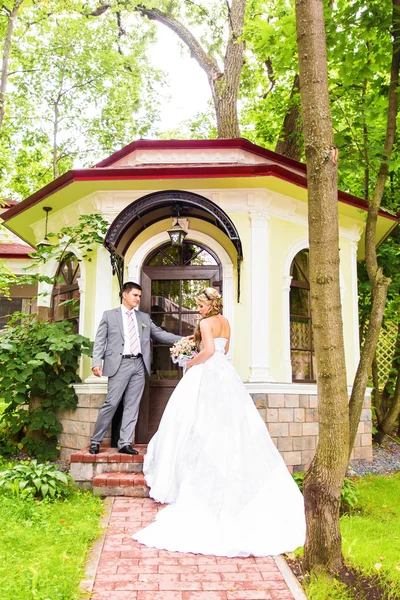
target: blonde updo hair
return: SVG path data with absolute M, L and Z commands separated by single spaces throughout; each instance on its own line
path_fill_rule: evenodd
M 198 351 L 199 349 L 201 340 L 200 323 L 203 319 L 218 315 L 222 313 L 223 304 L 222 303 L 222 297 L 218 290 L 212 287 L 208 287 L 201 291 L 201 292 L 196 298 L 197 302 L 210 303 L 210 307 L 205 317 L 199 319 L 194 333 L 194 340 L 196 344 Z

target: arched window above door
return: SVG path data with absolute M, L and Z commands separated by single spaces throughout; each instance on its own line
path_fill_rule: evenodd
M 290 298 L 290 333 L 292 376 L 293 381 L 315 381 L 315 372 L 313 343 L 311 323 L 312 324 L 310 298 L 309 271 L 309 251 L 306 249 L 299 252 L 292 261 L 290 272 L 291 277 Z
M 70 320 L 74 325 L 74 330 L 78 332 L 79 325 L 80 295 L 78 281 L 80 274 L 80 269 L 79 262 L 73 254 L 69 254 L 63 259 L 58 268 L 56 276 L 56 282 L 53 288 L 52 295 L 52 316 L 55 321 Z
M 187 241 L 181 246 L 173 246 L 169 243 L 165 244 L 150 255 L 145 263 L 148 266 L 186 266 L 217 265 L 219 263 L 215 256 L 211 253 L 211 251 L 193 242 Z
M 212 285 L 221 291 L 221 273 L 220 262 L 211 250 L 197 243 L 187 240 L 181 247 L 173 246 L 169 242 L 156 249 L 146 258 L 143 268 L 143 299 L 142 304 L 151 315 L 153 319 L 164 327 L 178 334 L 187 335 L 192 334 L 196 321 L 196 296 L 206 287 Z

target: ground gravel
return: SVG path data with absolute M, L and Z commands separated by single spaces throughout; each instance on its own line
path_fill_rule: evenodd
M 377 445 L 373 445 L 373 458 L 372 463 L 364 460 L 350 466 L 348 471 L 350 475 L 364 476 L 370 474 L 388 474 L 400 471 L 400 444 L 394 440 L 386 436 L 381 446 Z

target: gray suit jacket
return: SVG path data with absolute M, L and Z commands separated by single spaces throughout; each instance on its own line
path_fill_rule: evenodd
M 120 365 L 124 348 L 124 331 L 122 317 L 122 311 L 120 307 L 119 308 L 105 311 L 97 331 L 94 343 L 92 364 L 92 368 L 96 366 L 101 366 L 104 360 L 103 371 L 103 375 L 110 377 L 115 375 Z M 151 350 L 150 339 L 160 343 L 171 345 L 183 337 L 165 331 L 154 323 L 148 314 L 140 311 L 136 311 L 137 320 L 142 354 L 146 370 L 150 375 L 151 363 Z

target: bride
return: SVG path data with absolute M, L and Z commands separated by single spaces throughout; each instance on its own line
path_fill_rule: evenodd
M 144 473 L 152 499 L 169 505 L 158 513 L 155 521 L 131 537 L 147 546 L 168 550 L 230 557 L 265 556 L 291 551 L 305 543 L 305 522 L 303 497 L 273 443 L 265 425 L 238 375 L 225 356 L 229 348 L 230 334 L 229 322 L 222 315 L 222 298 L 215 288 L 206 288 L 196 299 L 200 319 L 194 337 L 200 352 L 187 363 L 187 371 L 169 400 L 157 432 L 149 443 L 144 462 Z

